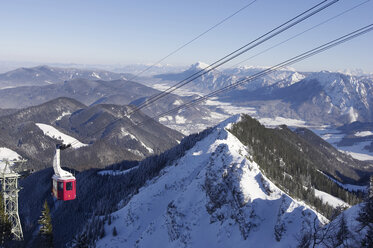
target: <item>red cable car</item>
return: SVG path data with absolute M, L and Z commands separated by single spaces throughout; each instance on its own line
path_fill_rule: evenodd
M 56 153 L 53 162 L 54 175 L 52 177 L 52 193 L 54 197 L 58 200 L 62 200 L 65 201 L 70 200 L 74 200 L 76 197 L 76 179 L 71 173 L 66 171 L 61 168 L 60 163 L 60 150 L 63 150 L 71 146 L 69 145 L 63 145 L 57 144 L 56 147 Z

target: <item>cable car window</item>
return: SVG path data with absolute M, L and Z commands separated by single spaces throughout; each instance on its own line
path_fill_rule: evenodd
M 72 190 L 72 182 L 67 182 L 66 185 L 66 190 Z
M 63 190 L 63 182 L 58 182 L 58 190 Z

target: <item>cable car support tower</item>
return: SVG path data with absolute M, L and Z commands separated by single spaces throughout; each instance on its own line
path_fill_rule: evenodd
M 14 240 L 23 240 L 23 235 L 22 228 L 18 212 L 18 192 L 21 190 L 18 186 L 18 178 L 21 176 L 17 173 L 16 173 L 10 169 L 10 163 L 7 159 L 2 161 L 6 163 L 4 169 L 1 173 L 0 179 L 1 181 L 1 189 L 3 196 L 3 204 L 5 213 L 8 217 L 12 227 L 11 231 L 14 236 Z M 24 160 L 16 162 L 25 162 Z

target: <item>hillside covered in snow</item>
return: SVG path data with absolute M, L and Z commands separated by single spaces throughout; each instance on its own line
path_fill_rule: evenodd
M 301 240 L 303 233 L 309 231 L 309 224 L 317 220 L 317 225 L 327 223 L 327 219 L 303 201 L 292 198 L 268 179 L 263 173 L 261 168 L 254 160 L 253 152 L 240 142 L 229 130 L 238 117 L 237 116 L 218 125 L 209 136 L 200 141 L 182 157 L 165 168 L 155 177 L 147 182 L 131 199 L 124 207 L 111 214 L 111 221 L 104 226 L 106 236 L 96 242 L 97 247 L 249 247 L 295 247 Z M 112 234 L 115 227 L 114 236 Z

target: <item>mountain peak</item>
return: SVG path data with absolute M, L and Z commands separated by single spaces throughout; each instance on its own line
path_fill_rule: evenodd
M 196 69 L 201 70 L 205 69 L 210 66 L 209 64 L 202 62 L 198 61 L 198 62 L 190 66 L 190 69 Z

